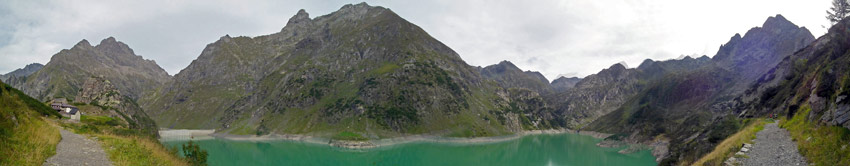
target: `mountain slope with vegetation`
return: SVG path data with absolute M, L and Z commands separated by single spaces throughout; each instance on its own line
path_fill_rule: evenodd
M 345 5 L 336 12 L 311 19 L 304 10 L 299 11 L 279 33 L 256 37 L 224 37 L 206 47 L 199 57 L 181 72 L 175 75 L 174 80 L 140 102 L 144 108 L 160 126 L 171 128 L 215 128 L 224 133 L 257 135 L 272 134 L 304 134 L 330 137 L 342 133 L 354 133 L 370 139 L 422 133 L 463 137 L 501 135 L 528 129 L 550 128 L 562 126 L 562 122 L 551 113 L 539 93 L 524 88 L 512 90 L 500 87 L 498 82 L 483 77 L 476 67 L 469 66 L 450 48 L 428 35 L 424 30 L 400 17 L 390 10 L 361 3 L 356 5 Z M 533 101 L 533 104 L 518 104 L 512 101 Z
M 611 113 L 592 123 L 587 129 L 604 132 L 628 134 L 628 140 L 635 142 L 644 142 L 658 140 L 660 136 L 669 141 L 670 153 L 659 157 L 667 159 L 660 164 L 683 163 L 694 162 L 725 138 L 743 127 L 743 116 L 739 107 L 738 101 L 742 100 L 741 95 L 756 82 L 760 75 L 765 74 L 784 59 L 790 56 L 796 51 L 807 46 L 815 39 L 807 29 L 798 27 L 780 15 L 767 19 L 763 26 L 751 29 L 742 37 L 737 34 L 731 38 L 729 42 L 721 47 L 716 56 L 712 58 L 711 63 L 691 72 L 684 72 L 669 74 L 658 80 L 650 83 L 647 88 Z
M 646 88 L 648 83 L 661 78 L 670 73 L 689 72 L 709 63 L 710 59 L 706 55 L 695 59 L 690 57 L 679 60 L 655 61 L 648 59 L 636 68 L 627 68 L 621 64 L 615 64 L 608 68 L 603 70 L 596 74 L 590 75 L 577 82 L 574 87 L 559 93 L 554 93 L 546 97 L 549 103 L 567 122 L 567 126 L 571 128 L 580 129 L 589 123 L 595 120 L 599 117 L 607 114 L 618 108 L 630 98 Z
M 819 165 L 845 165 L 850 164 L 850 149 L 847 144 L 850 140 L 850 99 L 846 98 L 850 95 L 850 52 L 850 20 L 843 20 L 830 28 L 827 33 L 808 46 L 798 51 L 792 56 L 786 58 L 778 65 L 767 73 L 759 78 L 757 83 L 750 87 L 742 98 L 739 109 L 746 115 L 759 116 L 773 114 L 783 115 L 787 118 L 780 123 L 780 127 L 786 128 L 799 145 L 800 153 L 812 163 Z
M 40 165 L 49 157 L 55 154 L 56 145 L 60 140 L 59 130 L 46 120 L 61 117 L 49 107 L 35 99 L 32 98 L 4 83 L 0 82 L 0 165 Z

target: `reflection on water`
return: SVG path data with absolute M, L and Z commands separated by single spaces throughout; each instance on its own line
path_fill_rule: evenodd
M 571 134 L 557 134 L 555 135 L 538 135 L 526 136 L 518 139 L 494 143 L 480 144 L 434 143 L 430 142 L 410 143 L 388 147 L 364 150 L 348 150 L 317 144 L 288 141 L 268 141 L 260 142 L 213 139 L 197 141 L 201 147 L 209 152 L 208 163 L 212 165 L 565 165 L 569 166 L 602 165 L 655 165 L 654 158 L 648 150 L 630 154 L 618 154 L 619 149 L 609 148 L 601 148 L 594 145 L 601 140 L 586 136 Z M 187 142 L 185 141 L 166 141 L 165 145 L 174 146 Z

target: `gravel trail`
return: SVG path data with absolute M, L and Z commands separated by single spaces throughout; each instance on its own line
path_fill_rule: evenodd
M 98 142 L 77 134 L 68 131 L 64 129 L 60 129 L 60 133 L 62 138 L 57 146 L 55 155 L 47 159 L 43 165 L 46 166 L 111 166 L 112 164 Z
M 768 123 L 763 130 L 757 133 L 752 148 L 744 153 L 750 158 L 745 158 L 741 159 L 742 165 L 749 166 L 794 166 L 799 165 L 804 166 L 808 165 L 804 157 L 801 156 L 798 151 L 797 144 L 793 142 L 788 132 L 784 129 L 779 128 L 776 123 Z

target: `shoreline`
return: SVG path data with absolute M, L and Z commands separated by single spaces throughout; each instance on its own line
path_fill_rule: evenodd
M 446 137 L 434 135 L 422 134 L 374 140 L 361 141 L 341 140 L 294 134 L 273 134 L 257 136 L 255 135 L 236 135 L 221 133 L 215 133 L 215 130 L 200 130 L 178 129 L 160 129 L 161 141 L 166 141 L 187 140 L 191 138 L 194 140 L 206 140 L 215 138 L 236 141 L 255 141 L 259 142 L 268 141 L 294 141 L 324 145 L 348 149 L 368 149 L 384 147 L 389 147 L 403 144 L 424 142 L 439 143 L 470 144 L 480 144 L 495 143 L 513 140 L 521 138 L 525 136 L 547 134 L 559 134 L 570 133 L 593 137 L 598 139 L 602 139 L 613 134 L 611 134 L 588 131 L 578 131 L 566 129 L 531 130 L 525 131 L 510 135 L 486 137 L 474 137 L 470 138 L 458 137 Z
M 192 139 L 193 140 L 202 140 L 213 139 L 212 135 L 216 131 L 211 129 L 209 130 L 204 130 L 182 129 L 159 129 L 160 141 L 186 140 Z

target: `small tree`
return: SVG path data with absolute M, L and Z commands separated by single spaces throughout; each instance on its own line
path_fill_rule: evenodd
M 182 145 L 182 148 L 184 155 L 191 165 L 196 166 L 206 166 L 207 157 L 208 155 L 207 151 L 200 149 L 200 148 L 196 143 L 195 145 L 191 139 L 190 140 L 187 144 Z
M 850 2 L 847 1 L 849 0 L 833 0 L 832 5 L 833 5 L 827 12 L 828 15 L 826 17 L 833 25 L 837 23 L 848 16 L 848 13 L 850 13 Z

